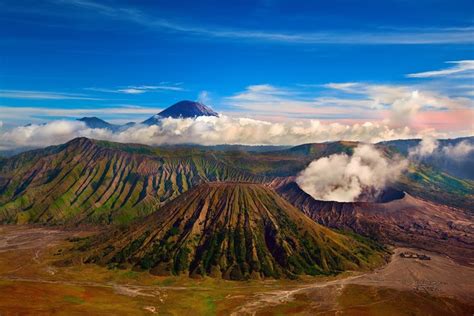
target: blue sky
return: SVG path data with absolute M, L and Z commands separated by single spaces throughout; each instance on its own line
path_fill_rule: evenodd
M 29 122 L 38 122 L 93 115 L 117 122 L 140 120 L 182 99 L 200 100 L 211 105 L 217 111 L 234 117 L 241 116 L 274 121 L 309 119 L 350 124 L 391 120 L 391 124 L 419 129 L 435 128 L 447 131 L 462 129 L 462 133 L 472 131 L 472 121 L 466 120 L 466 114 L 472 114 L 474 55 L 474 1 L 288 1 L 280 0 L 244 1 L 143 1 L 84 0 L 0 1 L 0 120 L 5 128 Z M 451 115 L 448 122 L 437 122 L 443 111 Z M 402 115 L 418 116 L 414 121 Z M 463 115 L 463 122 L 455 121 Z

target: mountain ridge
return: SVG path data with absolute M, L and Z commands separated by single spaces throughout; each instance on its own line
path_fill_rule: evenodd
M 159 208 L 166 202 L 174 198 L 200 182 L 229 180 L 244 181 L 264 181 L 264 178 L 229 166 L 206 152 L 193 151 L 155 150 L 151 147 L 129 144 L 122 144 L 91 140 L 86 138 L 77 138 L 65 144 L 32 151 L 20 154 L 12 158 L 0 160 L 0 222 L 9 223 L 31 223 L 66 224 L 75 225 L 83 223 L 124 223 L 146 215 Z

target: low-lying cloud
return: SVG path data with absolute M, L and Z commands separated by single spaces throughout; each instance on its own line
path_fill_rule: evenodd
M 452 145 L 444 146 L 442 149 L 442 151 L 446 156 L 451 157 L 454 159 L 462 159 L 466 157 L 472 152 L 474 151 L 474 144 L 470 143 L 469 141 L 465 140 L 453 146 Z
M 159 125 L 147 126 L 138 124 L 129 128 L 114 132 L 107 129 L 88 128 L 83 122 L 62 120 L 54 121 L 44 124 L 33 124 L 0 131 L 0 143 L 3 148 L 32 147 L 39 147 L 63 143 L 76 137 L 84 137 L 121 142 L 139 143 L 151 145 L 192 143 L 205 145 L 228 144 L 267 145 L 295 145 L 305 143 L 344 140 L 371 142 L 394 139 L 412 138 L 418 136 L 408 128 L 392 128 L 384 124 L 367 122 L 363 124 L 322 123 L 317 120 L 306 120 L 282 122 L 278 123 L 246 118 L 236 118 L 222 115 L 218 117 L 204 117 L 177 119 L 169 118 L 163 119 Z
M 388 159 L 380 152 L 371 145 L 364 144 L 355 148 L 352 156 L 345 154 L 336 154 L 326 157 L 321 158 L 310 163 L 308 167 L 299 174 L 296 180 L 300 188 L 317 200 L 347 202 L 357 201 L 362 194 L 371 194 L 375 195 L 383 189 L 388 183 L 396 181 L 403 171 L 407 168 L 408 164 L 407 160 L 399 158 Z
M 443 146 L 435 139 L 430 137 L 422 139 L 420 143 L 416 146 L 409 149 L 409 158 L 416 160 L 423 160 L 423 159 L 436 156 L 437 157 L 443 157 L 447 159 L 457 160 L 461 160 L 467 157 L 470 153 L 474 151 L 474 144 L 468 140 L 464 140 L 454 145 L 447 145 Z
M 431 155 L 438 149 L 439 145 L 439 142 L 434 138 L 429 137 L 422 139 L 420 143 L 415 147 L 410 148 L 409 151 L 409 157 L 414 158 L 423 158 Z

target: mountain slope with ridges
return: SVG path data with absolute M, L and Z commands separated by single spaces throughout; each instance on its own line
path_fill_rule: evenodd
M 86 251 L 81 255 L 87 263 L 106 264 L 110 267 L 130 267 L 136 270 L 147 270 L 156 275 L 186 274 L 190 276 L 207 276 L 237 280 L 271 277 L 275 278 L 286 277 L 292 278 L 302 274 L 314 275 L 338 273 L 347 270 L 370 268 L 384 261 L 385 249 L 374 243 L 363 239 L 338 233 L 315 223 L 279 196 L 271 189 L 261 184 L 220 182 L 202 184 L 183 194 L 143 220 L 128 227 L 119 228 L 85 241 L 79 248 Z
M 205 181 L 263 181 L 263 178 L 233 168 L 219 161 L 211 154 L 200 151 L 167 151 L 145 146 L 112 143 L 79 138 L 66 144 L 33 151 L 0 161 L 0 222 L 9 223 L 88 224 L 111 223 L 126 223 L 138 217 L 142 217 L 157 209 L 162 205 L 195 185 Z

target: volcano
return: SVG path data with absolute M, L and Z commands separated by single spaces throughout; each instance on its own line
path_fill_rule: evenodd
M 119 125 L 115 125 L 107 122 L 99 118 L 95 117 L 83 117 L 76 120 L 80 121 L 86 124 L 87 127 L 92 128 L 108 129 L 114 131 L 118 130 L 120 127 Z
M 377 244 L 360 237 L 355 237 L 335 232 L 316 223 L 280 197 L 275 191 L 261 184 L 247 183 L 215 182 L 202 184 L 185 193 L 141 221 L 125 228 L 119 228 L 88 240 L 85 247 L 81 246 L 87 253 L 81 257 L 87 262 L 105 264 L 111 267 L 130 267 L 136 270 L 147 270 L 156 275 L 186 274 L 192 277 L 207 276 L 235 280 L 288 277 L 294 278 L 301 274 L 314 275 L 322 274 L 327 275 L 349 270 L 368 268 L 383 261 L 384 249 Z
M 271 185 L 282 197 L 319 224 L 336 229 L 350 230 L 383 243 L 426 249 L 447 254 L 454 259 L 463 264 L 473 264 L 469 258 L 474 258 L 474 231 L 472 223 L 472 216 L 468 211 L 426 200 L 392 188 L 387 189 L 375 200 L 352 202 L 321 201 L 315 199 L 300 188 L 292 179 L 272 181 Z
M 218 113 L 214 111 L 209 107 L 199 102 L 185 100 L 177 103 L 169 107 L 155 115 L 146 120 L 142 122 L 142 124 L 149 125 L 154 125 L 158 124 L 161 119 L 170 117 L 173 118 L 192 118 L 200 116 L 218 116 Z

